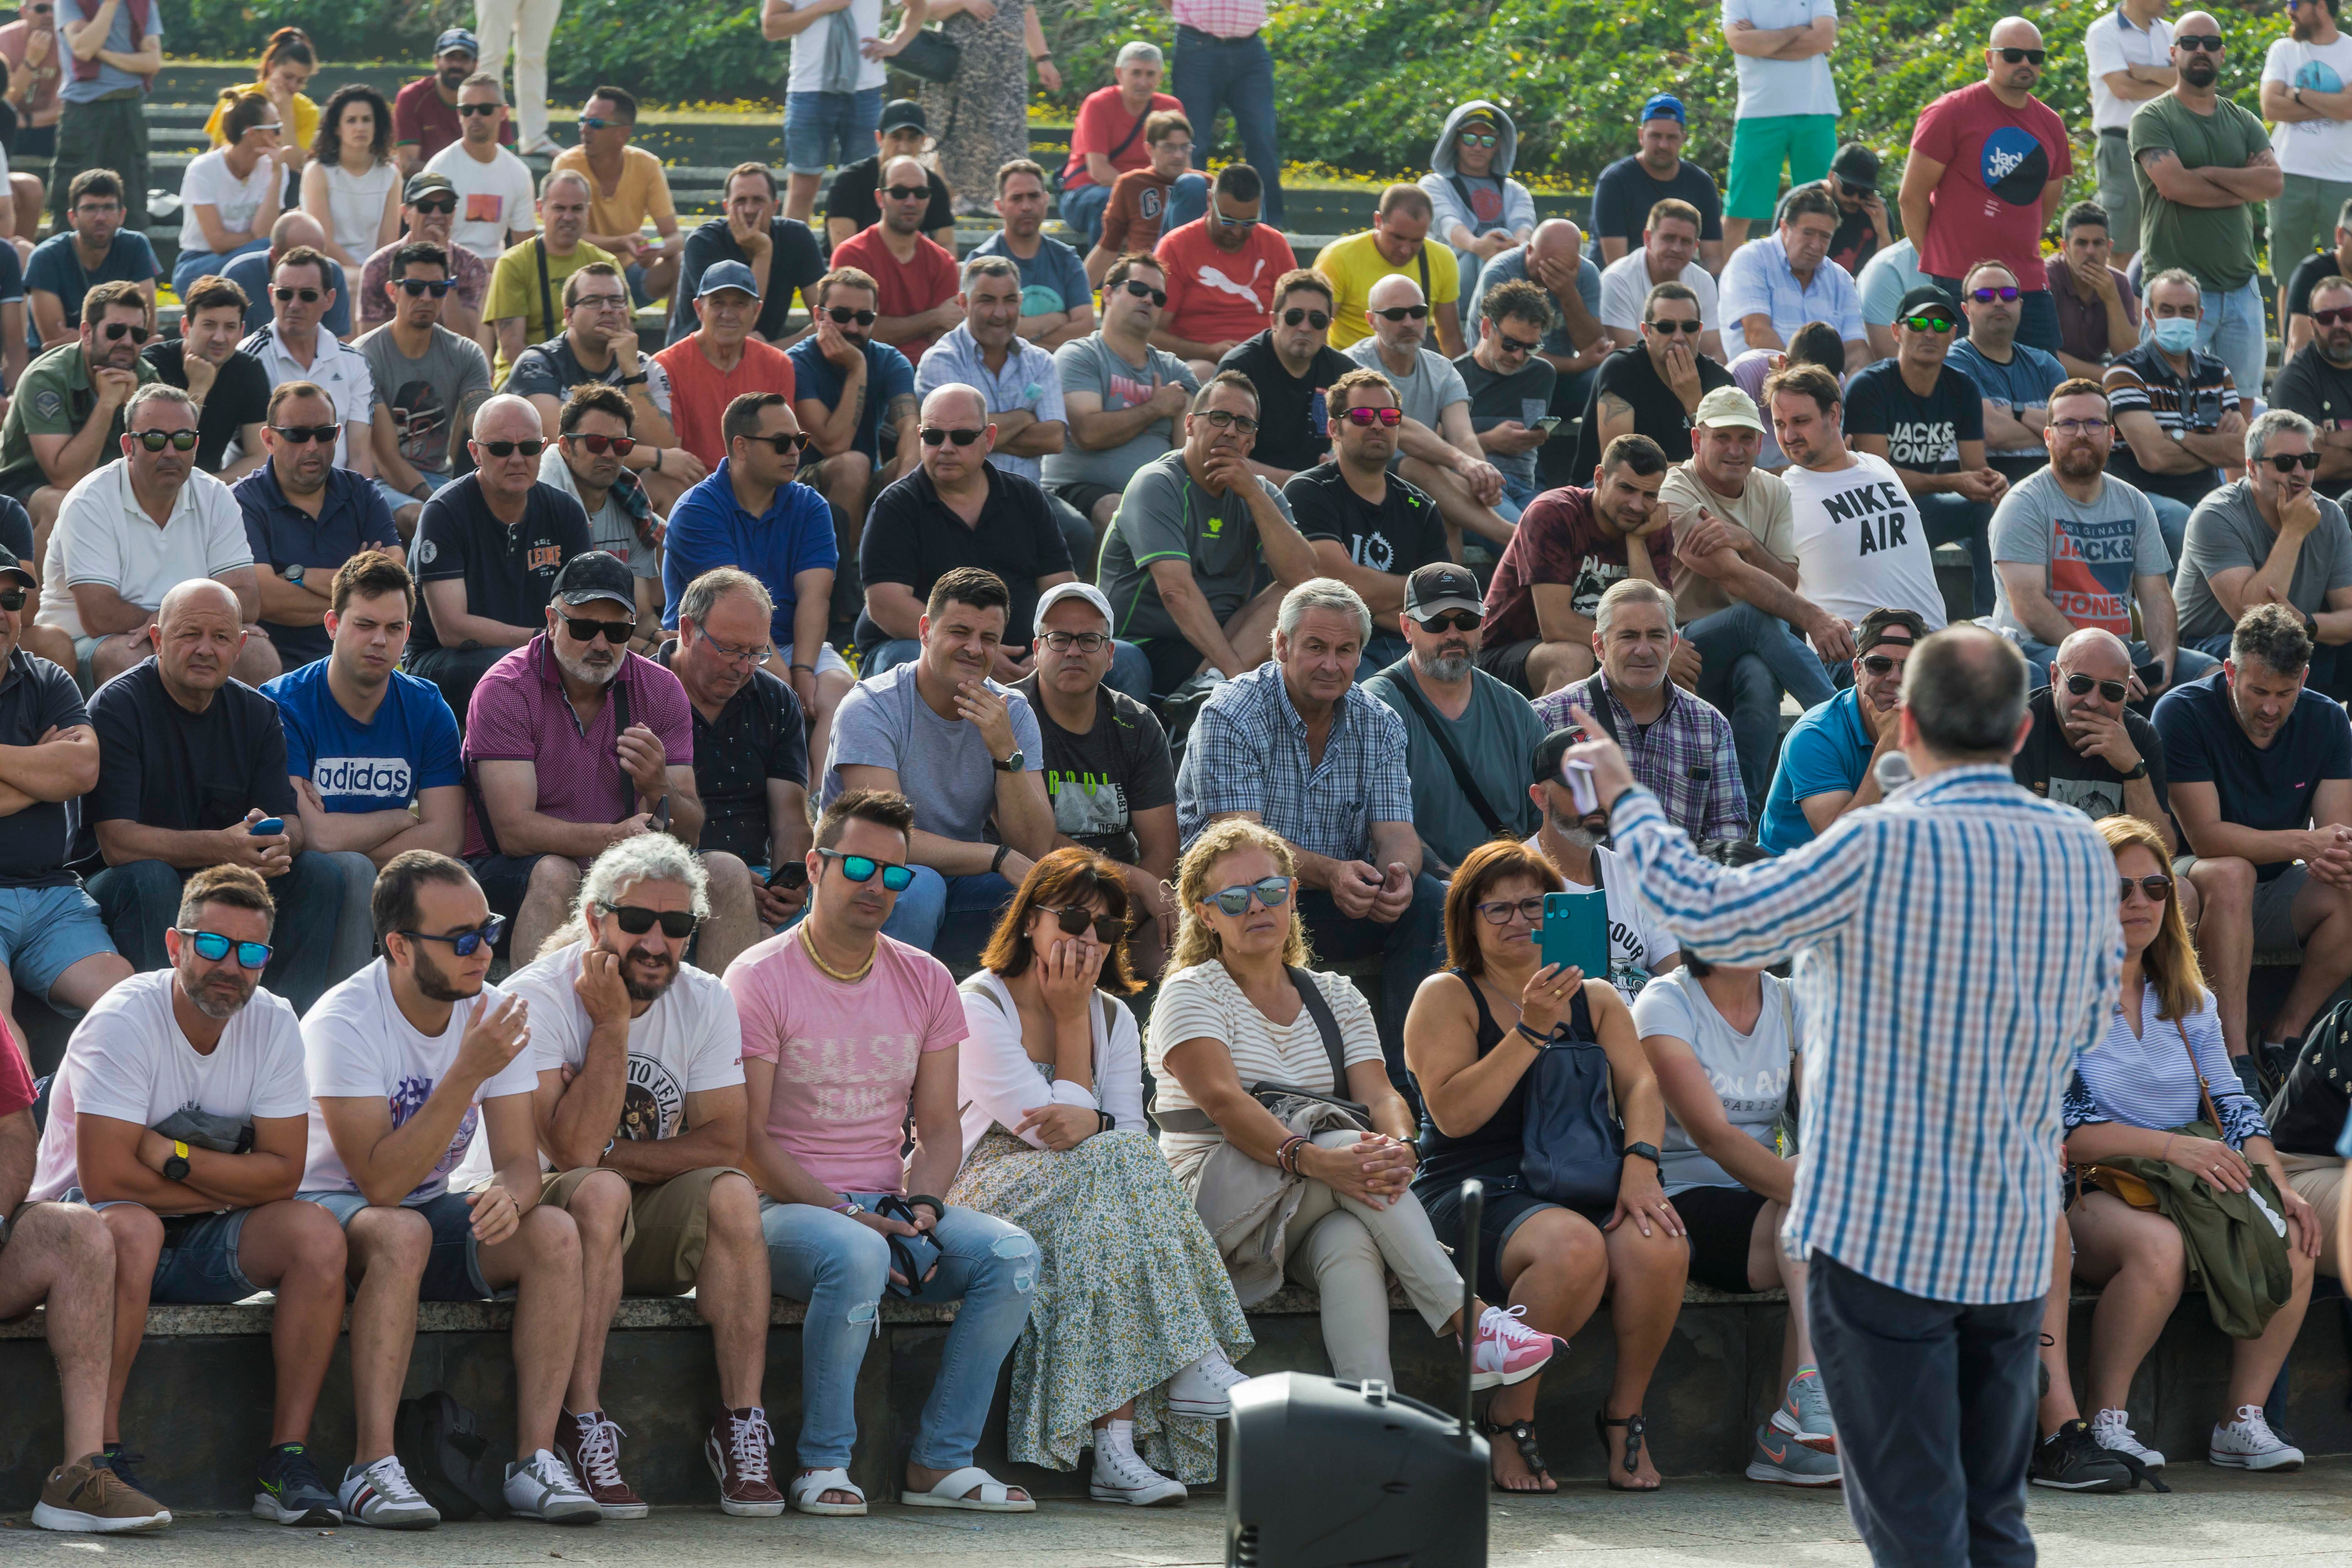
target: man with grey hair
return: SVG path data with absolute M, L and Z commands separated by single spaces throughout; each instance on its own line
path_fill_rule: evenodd
M 974 254 L 963 263 L 959 300 L 965 321 L 938 340 L 921 358 L 915 379 L 919 400 L 952 383 L 980 390 L 996 433 L 988 460 L 994 468 L 1038 482 L 1042 479 L 1041 458 L 1063 451 L 1067 427 L 1058 374 L 1051 353 L 1016 335 L 1023 298 L 1022 276 L 1013 258 L 1004 256 Z M 1089 526 L 1084 536 L 1090 546 L 1093 538 Z
M 2137 346 L 2115 355 L 2103 374 L 2119 444 L 2110 458 L 2110 470 L 2147 495 L 2158 512 L 2168 550 L 2178 563 L 2182 534 L 2191 510 L 2222 481 L 2221 469 L 2237 466 L 2247 419 L 2242 402 L 2260 389 L 2239 386 L 2223 360 L 2196 346 L 2205 305 L 2196 277 L 2184 269 L 2151 271 L 2141 287 L 2148 336 Z
M 747 1124 L 740 1027 L 731 996 L 712 972 L 683 963 L 696 927 L 712 912 L 704 865 L 677 838 L 647 833 L 620 841 L 600 854 L 582 879 L 576 916 L 537 959 L 511 973 L 505 989 L 529 1007 L 538 1085 L 532 1105 L 546 1172 L 540 1200 L 568 1211 L 579 1228 L 583 1282 L 581 1327 L 554 1446 L 607 1518 L 644 1518 L 647 1504 L 626 1485 L 619 1468 L 620 1428 L 601 1407 L 601 1382 L 607 1335 L 623 1296 L 693 1296 L 713 1335 L 720 1404 L 703 1443 L 729 1515 L 776 1517 L 785 1504 L 770 1474 L 771 1435 L 761 1402 L 771 1296 L 758 1191 L 740 1168 Z
M 1150 150 L 1142 134 L 1145 122 L 1154 111 L 1185 112 L 1180 99 L 1159 90 L 1165 64 L 1159 46 L 1138 38 L 1122 45 L 1115 58 L 1115 83 L 1089 94 L 1081 105 L 1070 136 L 1071 156 L 1062 174 L 1058 205 L 1063 223 L 1084 237 L 1086 249 L 1099 239 L 1110 192 L 1119 174 L 1150 164 Z
M 1188 846 L 1213 821 L 1235 816 L 1261 824 L 1291 844 L 1297 868 L 1297 906 L 1317 953 L 1331 963 L 1378 955 L 1381 962 L 1376 1012 L 1390 1077 L 1412 1103 L 1419 1103 L 1402 1058 L 1402 1026 L 1419 982 L 1441 961 L 1444 884 L 1427 872 L 1415 819 L 1405 725 L 1394 711 L 1354 682 L 1359 661 L 1371 626 L 1371 613 L 1355 591 L 1333 578 L 1313 577 L 1290 589 L 1280 602 L 1271 661 L 1219 684 L 1201 709 L 1177 775 L 1180 836 Z M 1352 802 L 1348 810 L 1333 811 L 1322 802 Z
M 1646 579 L 1627 576 L 1611 586 L 1596 606 L 1591 641 L 1597 671 L 1539 700 L 1534 709 L 1544 732 L 1575 726 L 1572 710 L 1593 712 L 1604 731 L 1627 748 L 1637 775 L 1665 805 L 1669 817 L 1697 841 L 1745 838 L 1751 819 L 1730 723 L 1718 710 L 1683 689 L 1669 676 L 1679 644 L 1674 598 L 1666 589 Z
M 2273 408 L 2258 416 L 2244 431 L 2246 476 L 2212 490 L 2191 513 L 2174 585 L 2181 645 L 2218 658 L 2230 658 L 2233 628 L 2253 606 L 2271 602 L 2286 605 L 2315 646 L 2311 657 L 2310 685 L 2340 701 L 2352 683 L 2352 663 L 2338 653 L 2352 638 L 2352 531 L 2339 504 L 2315 491 L 2314 481 L 2319 458 L 2316 431 L 2309 420 L 2289 410 Z
M 335 463 L 371 479 L 375 474 L 372 433 L 375 395 L 368 360 L 344 343 L 324 325 L 324 315 L 341 301 L 341 294 L 329 281 L 330 258 L 308 246 L 297 246 L 278 258 L 271 269 L 272 323 L 241 340 L 237 350 L 259 362 L 271 387 L 299 380 L 320 386 L 333 405 L 341 424 L 335 437 Z
M 541 183 L 537 205 L 540 232 L 500 253 L 493 266 L 481 316 L 495 336 L 494 384 L 501 384 L 522 351 L 552 336 L 563 321 L 561 303 L 565 283 L 574 271 L 597 261 L 618 268 L 621 263 L 612 253 L 583 238 L 594 194 L 588 174 L 576 168 L 551 169 Z

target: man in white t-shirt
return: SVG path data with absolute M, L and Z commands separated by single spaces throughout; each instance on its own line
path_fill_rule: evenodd
M 1792 185 L 1820 181 L 1826 175 L 1836 149 L 1839 102 L 1827 56 L 1836 43 L 1839 23 L 1835 0 L 1721 0 L 1721 26 L 1735 60 L 1738 89 L 1724 207 L 1724 254 L 1727 259 L 1747 240 L 1751 223 L 1771 223 L 1784 163 Z
M 1932 631 L 1946 625 L 1947 615 L 1922 518 L 1894 468 L 1883 458 L 1849 449 L 1843 433 L 1842 395 L 1835 377 L 1821 366 L 1801 365 L 1778 371 L 1765 383 L 1765 398 L 1779 443 L 1792 463 L 1781 476 L 1790 493 L 1800 595 L 1832 616 L 1855 625 L 1875 608 L 1913 610 Z M 1824 662 L 1834 680 L 1843 671 Z
M 343 1307 L 343 1240 L 331 1215 L 298 1199 L 310 1113 L 299 1024 L 291 1005 L 259 987 L 276 913 L 266 881 L 251 868 L 225 865 L 190 879 L 173 926 L 163 934 L 172 966 L 125 979 L 97 1002 L 74 1031 L 56 1082 L 30 1199 L 88 1203 L 100 1210 L 114 1243 L 113 1357 L 104 1413 L 105 1451 L 119 1478 L 144 1493 L 121 1456 L 121 1405 L 152 1302 L 228 1304 L 267 1289 L 276 1292 L 272 1335 L 277 1374 L 269 1444 L 259 1464 L 252 1512 L 277 1523 L 334 1526 L 342 1517 L 306 1452 L 309 1429 L 338 1336 Z
M 861 157 L 879 129 L 887 61 L 900 51 L 921 26 L 923 11 L 908 9 L 888 38 L 882 36 L 883 0 L 843 0 L 840 4 L 819 5 L 802 0 L 763 0 L 760 20 L 762 37 L 771 42 L 791 40 L 784 124 L 785 162 L 789 181 L 784 216 L 805 224 L 812 218 L 818 186 L 825 171 Z
M 1602 270 L 1600 318 L 1619 350 L 1641 342 L 1644 309 L 1651 289 L 1661 282 L 1678 282 L 1693 289 L 1703 327 L 1698 348 L 1703 354 L 1720 363 L 1726 358 L 1721 339 L 1717 281 L 1697 258 L 1701 216 L 1696 205 L 1671 196 L 1655 203 L 1648 216 L 1639 249 L 1632 250 Z
M 503 1494 L 512 1513 L 562 1523 L 594 1522 L 603 1513 L 552 1448 L 562 1387 L 578 1339 L 582 1288 L 578 1229 L 568 1213 L 542 1204 L 532 1097 L 538 1083 L 523 1003 L 484 983 L 503 926 L 462 861 L 416 849 L 388 861 L 373 889 L 373 920 L 384 956 L 324 994 L 302 1021 L 314 1112 L 302 1193 L 342 1222 L 347 1244 L 354 1350 L 372 1338 L 385 1352 L 353 1355 L 354 1458 L 338 1493 L 345 1521 L 385 1528 L 421 1528 L 439 1520 L 394 1456 L 394 1426 L 420 1300 L 481 1300 L 512 1294 L 518 1462 L 507 1465 Z M 450 1191 L 449 1178 L 484 1131 L 495 1168 L 489 1184 L 473 1193 Z
M 2335 217 L 2352 192 L 2352 44 L 2335 19 L 2338 0 L 2289 0 L 2291 36 L 2271 43 L 2262 73 L 2260 94 L 2262 118 L 2273 123 L 2273 149 L 2284 176 L 2281 194 L 2267 203 L 2269 245 L 2275 284 L 2283 292 L 2296 265 L 2320 244 L 2332 243 Z
M 740 1168 L 746 1118 L 740 1026 L 732 998 L 716 975 L 682 963 L 697 919 L 709 913 L 708 876 L 696 855 L 667 835 L 639 835 L 603 852 L 583 878 L 577 921 L 557 934 L 571 939 L 510 975 L 507 990 L 530 1006 L 538 1083 L 534 1105 L 538 1141 L 549 1163 L 541 1201 L 571 1213 L 580 1231 L 584 1296 L 580 1336 L 556 1446 L 608 1518 L 644 1518 L 647 1505 L 620 1479 L 617 1426 L 601 1409 L 600 1384 L 607 1332 L 623 1295 L 675 1296 L 692 1289 L 716 1348 L 721 1405 L 704 1442 L 729 1515 L 777 1517 L 785 1506 L 770 1476 L 771 1433 L 761 1403 L 771 1289 L 756 1188 Z
M 425 168 L 448 179 L 458 197 L 458 208 L 450 235 L 456 243 L 478 257 L 493 258 L 536 232 L 535 191 L 530 168 L 499 144 L 499 133 L 509 113 L 499 76 L 478 71 L 460 85 L 457 108 L 461 122 L 461 139 L 438 152 Z
M 2177 78 L 2169 58 L 2174 31 L 2162 16 L 2168 0 L 2123 0 L 2116 9 L 2094 20 L 2084 30 L 2084 45 L 2094 128 L 2096 133 L 2096 200 L 2109 214 L 2114 248 L 2113 266 L 2124 269 L 2138 247 L 2141 212 L 2137 180 L 2127 141 L 2131 117 L 2139 105 L 2169 91 Z
M 1600 887 L 1606 896 L 1610 949 L 1608 978 L 1630 1004 L 1652 977 L 1675 969 L 1682 961 L 1677 942 L 1640 892 L 1637 877 L 1602 840 L 1609 829 L 1606 812 L 1580 815 L 1560 773 L 1561 758 L 1581 736 L 1578 730 L 1561 729 L 1546 735 L 1534 751 L 1528 795 L 1542 813 L 1542 826 L 1522 847 L 1542 856 L 1560 873 L 1571 890 Z

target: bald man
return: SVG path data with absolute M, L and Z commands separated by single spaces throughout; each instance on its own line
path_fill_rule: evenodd
M 1482 268 L 1465 312 L 1465 334 L 1473 348 L 1490 327 L 1484 318 L 1484 301 L 1489 289 L 1510 279 L 1534 282 L 1549 295 L 1558 321 L 1543 336 L 1538 352 L 1557 372 L 1549 413 L 1567 420 L 1580 417 L 1600 364 L 1613 349 L 1613 341 L 1600 318 L 1601 289 L 1601 270 L 1584 252 L 1584 237 L 1577 225 L 1564 218 L 1539 222 L 1528 246 L 1506 251 Z M 1570 451 L 1562 442 L 1538 448 L 1539 471 L 1549 483 L 1568 482 Z
M 2034 726 L 2011 763 L 2015 782 L 2040 796 L 2074 806 L 2095 819 L 2121 812 L 2155 825 L 2168 843 L 2174 845 L 2162 744 L 2151 722 L 2129 709 L 2125 694 L 2134 676 L 2127 645 L 2109 631 L 2091 626 L 2075 631 L 2058 646 L 2052 664 L 2050 684 L 2033 692 L 2028 705 Z M 2193 889 L 2182 878 L 2183 912 L 2193 925 L 2198 910 Z
M 537 479 L 546 440 L 540 414 L 525 397 L 504 394 L 486 400 L 477 411 L 468 445 L 477 470 L 443 487 L 424 504 L 416 528 L 413 565 L 421 595 L 406 661 L 411 672 L 439 686 L 456 714 L 464 715 L 481 676 L 509 651 L 528 642 L 542 627 L 555 577 L 569 558 L 593 548 L 589 520 L 577 499 Z
M 317 217 L 299 207 L 283 212 L 270 228 L 270 244 L 266 251 L 252 251 L 238 257 L 222 269 L 222 275 L 241 287 L 247 299 L 245 325 L 247 333 L 268 328 L 273 321 L 270 289 L 278 261 L 289 250 L 299 247 L 322 247 L 329 237 Z M 351 296 L 343 268 L 330 256 L 324 261 L 328 287 L 335 297 L 320 322 L 322 331 L 347 341 L 353 333 Z
M 961 324 L 965 313 L 958 302 L 961 282 L 954 258 L 920 232 L 929 205 L 929 174 L 916 159 L 902 156 L 884 162 L 877 195 L 882 220 L 835 247 L 831 259 L 834 269 L 856 267 L 877 281 L 877 319 L 870 331 L 871 341 L 897 347 L 916 364 L 932 342 Z
M 249 637 L 239 595 L 223 582 L 196 578 L 166 593 L 148 634 L 156 656 L 103 687 L 88 708 L 99 748 L 99 776 L 82 804 L 102 868 L 87 883 L 119 951 L 135 971 L 160 969 L 168 962 L 163 933 L 177 923 L 183 884 L 198 869 L 226 864 L 246 865 L 267 879 L 278 908 L 272 950 L 261 979 L 300 1012 L 342 975 L 332 973 L 332 949 L 345 896 L 346 879 L 331 858 L 306 850 L 288 766 L 286 738 L 275 702 L 230 676 Z
M 1916 243 L 1920 269 L 1958 301 L 1962 279 L 1980 260 L 2000 260 L 2024 289 L 2016 341 L 2054 353 L 2061 345 L 2061 328 L 2042 263 L 2040 237 L 2055 223 L 2074 162 L 2064 123 L 2033 91 L 2043 73 L 2046 50 L 2039 29 L 2022 17 L 2008 16 L 1993 25 L 1984 51 L 1985 79 L 1937 99 L 1915 123 L 1900 197 L 1905 230 Z
M 1463 374 L 1451 361 L 1423 346 L 1430 339 L 1431 314 L 1426 299 L 1414 279 L 1391 274 L 1372 283 L 1364 318 L 1371 332 L 1344 352 L 1347 358 L 1388 378 L 1405 416 L 1390 464 L 1402 478 L 1427 492 L 1437 504 L 1458 557 L 1460 537 L 1465 531 L 1489 541 L 1497 555 L 1509 542 L 1517 509 L 1503 496 L 1501 473 L 1485 456 L 1471 423 L 1469 392 Z

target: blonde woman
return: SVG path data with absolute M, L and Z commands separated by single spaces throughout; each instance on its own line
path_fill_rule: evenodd
M 226 111 L 239 95 L 257 92 L 270 101 L 285 126 L 283 140 L 289 150 L 289 169 L 299 171 L 315 138 L 320 118 L 320 110 L 302 90 L 318 68 L 317 52 L 307 34 L 298 27 L 285 26 L 271 33 L 257 63 L 253 82 L 223 90 L 204 128 L 212 147 L 219 149 L 234 142 L 224 123 Z

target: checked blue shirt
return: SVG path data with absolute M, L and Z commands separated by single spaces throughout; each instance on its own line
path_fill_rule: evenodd
M 1412 821 L 1411 784 L 1406 767 L 1407 738 L 1402 719 L 1382 702 L 1352 684 L 1339 703 L 1319 765 L 1310 764 L 1305 721 L 1288 698 L 1281 666 L 1273 660 L 1221 685 L 1202 706 L 1176 779 L 1180 835 L 1188 846 L 1217 815 L 1255 812 L 1265 826 L 1302 850 L 1341 860 L 1366 859 L 1374 823 Z
M 1818 1249 L 1877 1282 L 1923 1300 L 1980 1304 L 2039 1299 L 2049 1287 L 2063 1098 L 2076 1057 L 2103 1039 L 2117 999 L 2122 950 L 2113 854 L 2087 817 L 2017 787 L 2005 766 L 1966 765 L 1939 772 L 1833 824 L 1821 837 L 1779 858 L 1733 871 L 1702 858 L 1645 790 L 1627 790 L 1612 809 L 1613 840 L 1685 952 L 1724 964 L 1759 967 L 1791 958 L 1804 1037 L 1799 1163 L 1784 1240 L 1800 1258 Z

